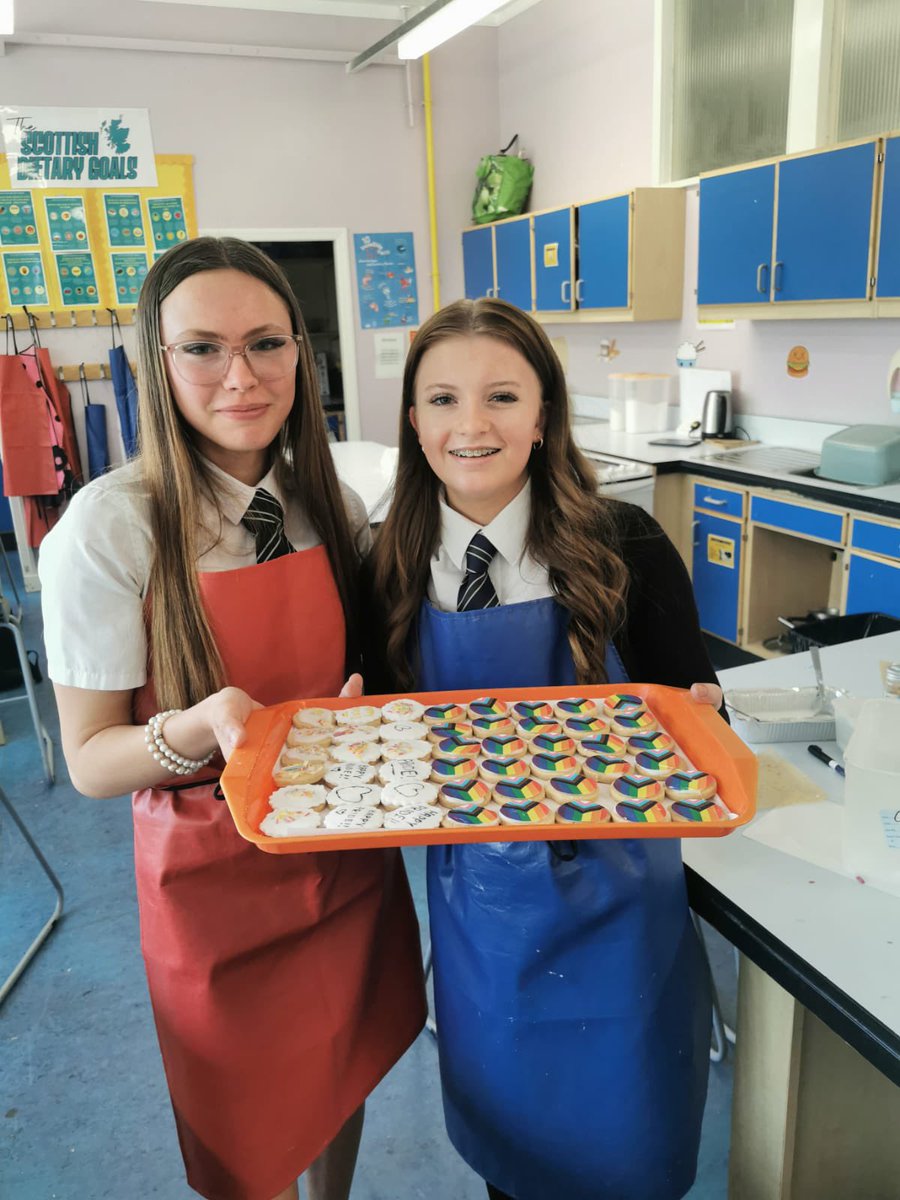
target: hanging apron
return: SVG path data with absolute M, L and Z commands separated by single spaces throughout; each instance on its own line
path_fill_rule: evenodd
M 678 1200 L 694 1180 L 707 1081 L 711 1014 L 708 977 L 689 915 L 679 841 L 622 839 L 567 843 L 568 855 L 543 842 L 431 847 L 428 852 L 428 890 L 443 1101 L 448 1134 L 456 1149 L 482 1178 L 519 1200 Z M 418 622 L 422 690 L 573 684 L 576 675 L 566 636 L 567 615 L 554 598 L 484 610 L 446 614 L 425 603 Z M 605 663 L 609 682 L 628 682 L 619 655 L 610 644 Z
M 119 419 L 122 440 L 126 459 L 134 457 L 137 450 L 137 389 L 131 368 L 121 338 L 121 330 L 115 309 L 110 309 L 110 326 L 112 338 L 112 346 L 108 353 L 111 376 Z M 115 344 L 117 332 L 119 337 L 119 345 Z
M 135 854 L 142 945 L 157 1030 L 189 1184 L 208 1200 L 270 1200 L 304 1171 L 416 1037 L 426 1018 L 418 927 L 399 850 L 373 850 L 291 855 L 265 854 L 238 836 L 228 810 L 208 785 L 181 791 L 149 789 L 134 794 Z M 202 596 L 229 681 L 266 705 L 292 697 L 336 695 L 343 683 L 345 644 L 343 615 L 325 549 L 321 546 L 248 568 L 200 574 Z M 136 720 L 145 721 L 157 708 L 149 683 L 136 695 Z

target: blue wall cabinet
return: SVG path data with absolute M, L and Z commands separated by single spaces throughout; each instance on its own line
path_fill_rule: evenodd
M 761 304 L 769 302 L 771 283 L 771 258 L 775 211 L 775 164 L 701 178 L 699 187 L 700 209 L 698 275 L 698 304 Z
M 526 311 L 531 311 L 533 307 L 532 285 L 531 219 L 527 216 L 498 223 L 494 229 L 494 238 L 496 273 L 496 296 Z
M 883 182 L 878 264 L 876 274 L 876 295 L 880 298 L 900 298 L 900 137 L 886 138 L 884 151 Z
M 462 238 L 465 298 L 476 299 L 483 296 L 493 295 L 496 282 L 494 266 L 494 229 L 490 226 L 484 226 L 462 232 Z
M 539 312 L 568 312 L 574 309 L 574 219 L 572 207 L 539 214 L 533 217 L 534 243 L 535 309 Z
M 734 643 L 738 642 L 743 527 L 741 522 L 695 510 L 693 517 L 693 543 L 692 580 L 702 629 L 714 635 Z
M 849 555 L 849 564 L 845 610 L 847 614 L 865 612 L 880 612 L 900 619 L 900 561 L 878 558 L 854 552 Z
M 629 194 L 609 199 L 579 206 L 577 210 L 578 245 L 578 278 L 576 288 L 576 298 L 580 308 L 629 308 L 629 269 L 631 200 Z

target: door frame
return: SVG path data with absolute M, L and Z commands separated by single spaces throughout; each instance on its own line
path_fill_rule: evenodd
M 349 234 L 347 228 L 229 228 L 225 229 L 202 229 L 201 235 L 238 238 L 252 242 L 330 242 L 333 248 L 335 280 L 344 403 L 345 430 L 347 441 L 362 440 L 355 336 L 353 279 L 351 264 Z

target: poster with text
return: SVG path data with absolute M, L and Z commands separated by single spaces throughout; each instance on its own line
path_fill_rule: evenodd
M 363 329 L 418 325 L 418 305 L 413 234 L 403 233 L 354 234 L 354 244 L 361 323 Z
M 31 304 L 40 305 L 46 303 L 47 291 L 40 251 L 3 253 L 4 272 L 8 294 L 13 305 Z
M 55 257 L 60 292 L 64 306 L 94 305 L 98 304 L 98 285 L 92 255 L 88 252 L 78 252 L 60 251 Z
M 25 191 L 0 191 L 0 246 L 35 246 L 39 244 L 39 237 L 35 221 L 35 217 L 31 192 Z
M 44 200 L 53 251 L 62 250 L 86 249 L 89 245 L 84 196 L 60 196 L 58 197 L 46 197 Z
M 145 253 L 116 252 L 111 255 L 111 264 L 116 292 L 116 303 L 122 305 L 133 305 L 137 303 L 139 293 L 148 269 Z
M 148 200 L 148 209 L 150 217 L 150 226 L 154 249 L 163 252 L 188 237 L 182 197 L 177 197 L 155 198 Z
M 120 185 L 152 188 L 158 184 L 148 109 L 36 107 L 0 104 L 0 124 L 9 164 L 10 186 L 14 188 L 71 186 L 96 188 Z
M 145 243 L 144 221 L 141 206 L 141 199 L 139 194 L 110 193 L 103 196 L 108 241 L 111 248 L 116 249 L 120 248 L 143 247 Z

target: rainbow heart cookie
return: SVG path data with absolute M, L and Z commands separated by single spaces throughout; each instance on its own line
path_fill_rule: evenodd
M 676 771 L 665 780 L 666 795 L 675 800 L 706 800 L 714 796 L 717 788 L 717 781 L 712 775 L 699 771 Z
M 513 713 L 521 720 L 536 717 L 543 717 L 547 718 L 553 716 L 553 711 L 552 707 L 547 701 L 524 701 L 518 702 L 513 705 Z
M 520 776 L 499 781 L 494 785 L 493 792 L 496 802 L 522 802 L 542 799 L 544 795 L 544 787 L 538 779 L 527 776 Z
M 626 741 L 614 734 L 606 733 L 597 737 L 584 739 L 581 744 L 581 752 L 590 755 L 607 755 L 621 758 L 626 752 Z
M 669 814 L 665 806 L 657 801 L 649 800 L 623 800 L 616 804 L 614 811 L 615 819 L 623 823 L 645 823 L 649 824 L 668 823 L 670 819 Z
M 506 702 L 497 698 L 485 696 L 468 703 L 468 712 L 472 718 L 504 716 L 508 714 L 509 706 Z
M 642 751 L 659 750 L 666 750 L 674 748 L 674 741 L 667 733 L 660 731 L 650 731 L 650 732 L 629 737 L 627 744 L 629 752 L 636 754 Z
M 479 765 L 479 773 L 486 782 L 492 784 L 498 780 L 524 776 L 530 774 L 530 766 L 525 759 L 508 756 L 495 758 L 482 760 Z
M 484 781 L 477 778 L 471 778 L 453 783 L 446 783 L 439 789 L 439 802 L 447 808 L 455 808 L 473 804 L 483 806 L 491 799 L 491 788 Z
M 428 727 L 426 736 L 429 741 L 436 742 L 455 735 L 466 737 L 471 737 L 473 733 L 472 722 L 464 721 L 454 721 Z
M 571 697 L 556 702 L 553 707 L 557 715 L 564 719 L 574 716 L 593 716 L 597 714 L 597 706 L 594 700 L 581 697 Z
M 570 823 L 597 824 L 607 823 L 612 820 L 611 815 L 607 809 L 601 805 L 588 802 L 575 800 L 565 802 L 557 808 L 555 816 L 558 823 L 566 824 Z
M 541 733 L 557 733 L 562 732 L 562 726 L 560 722 L 551 716 L 522 717 L 516 727 L 518 734 L 527 740 L 529 740 Z
M 473 804 L 449 810 L 444 816 L 442 824 L 446 827 L 453 828 L 461 826 L 468 827 L 482 827 L 496 825 L 499 821 L 499 814 L 494 810 Z
M 499 811 L 500 819 L 503 823 L 512 825 L 545 824 L 553 823 L 554 817 L 554 811 L 547 803 L 537 800 L 522 802 L 509 802 L 502 805 Z
M 558 802 L 565 802 L 571 800 L 591 801 L 598 795 L 598 785 L 596 781 L 583 773 L 577 775 L 551 779 L 548 785 L 548 798 Z
M 619 777 L 611 785 L 611 792 L 615 799 L 643 801 L 650 800 L 657 801 L 662 799 L 664 795 L 663 785 L 659 782 L 640 775 L 632 774 L 627 774 Z
M 586 758 L 583 767 L 584 773 L 602 783 L 610 783 L 615 779 L 629 773 L 630 765 L 625 759 L 617 756 L 601 753 L 597 753 Z
M 478 773 L 478 764 L 473 758 L 466 759 L 443 759 L 431 761 L 431 778 L 439 783 L 445 783 L 449 781 L 459 782 L 475 778 Z
M 608 722 L 599 717 L 593 716 L 586 717 L 571 717 L 565 721 L 564 730 L 574 738 L 580 741 L 590 738 L 594 738 L 608 732 L 609 727 Z
M 631 716 L 621 712 L 612 717 L 612 728 L 615 732 L 629 736 L 643 732 L 658 732 L 658 724 L 656 719 L 650 712 L 644 711 Z
M 520 757 L 526 754 L 528 746 L 524 739 L 515 734 L 498 734 L 489 736 L 483 739 L 481 744 L 482 752 L 486 757 L 494 758 L 513 757 Z
M 639 752 L 635 758 L 635 768 L 641 774 L 656 779 L 664 779 L 669 775 L 681 769 L 686 765 L 685 760 L 672 750 L 652 750 Z
M 533 754 L 531 761 L 532 773 L 547 778 L 551 777 L 577 774 L 580 769 L 579 759 L 574 756 L 560 753 L 546 752 Z
M 515 724 L 509 716 L 500 714 L 475 718 L 472 722 L 473 735 L 482 738 L 494 733 L 513 733 L 515 729 Z
M 674 801 L 671 807 L 671 816 L 676 822 L 685 823 L 712 823 L 727 819 L 727 814 L 713 799 L 682 799 Z
M 603 705 L 604 711 L 611 715 L 613 715 L 621 710 L 632 708 L 643 709 L 644 705 L 642 698 L 634 694 L 612 693 L 603 698 Z
M 533 751 L 538 752 L 544 751 L 552 753 L 574 754 L 578 748 L 576 740 L 565 733 L 542 733 L 534 737 L 531 743 Z
M 441 740 L 435 744 L 433 754 L 436 759 L 449 759 L 474 758 L 480 753 L 481 743 L 478 739 L 464 737 L 458 734 L 454 734 L 447 738 Z
M 425 709 L 421 719 L 428 725 L 436 725 L 454 721 L 463 720 L 466 716 L 466 709 L 455 703 L 444 703 L 431 706 Z

